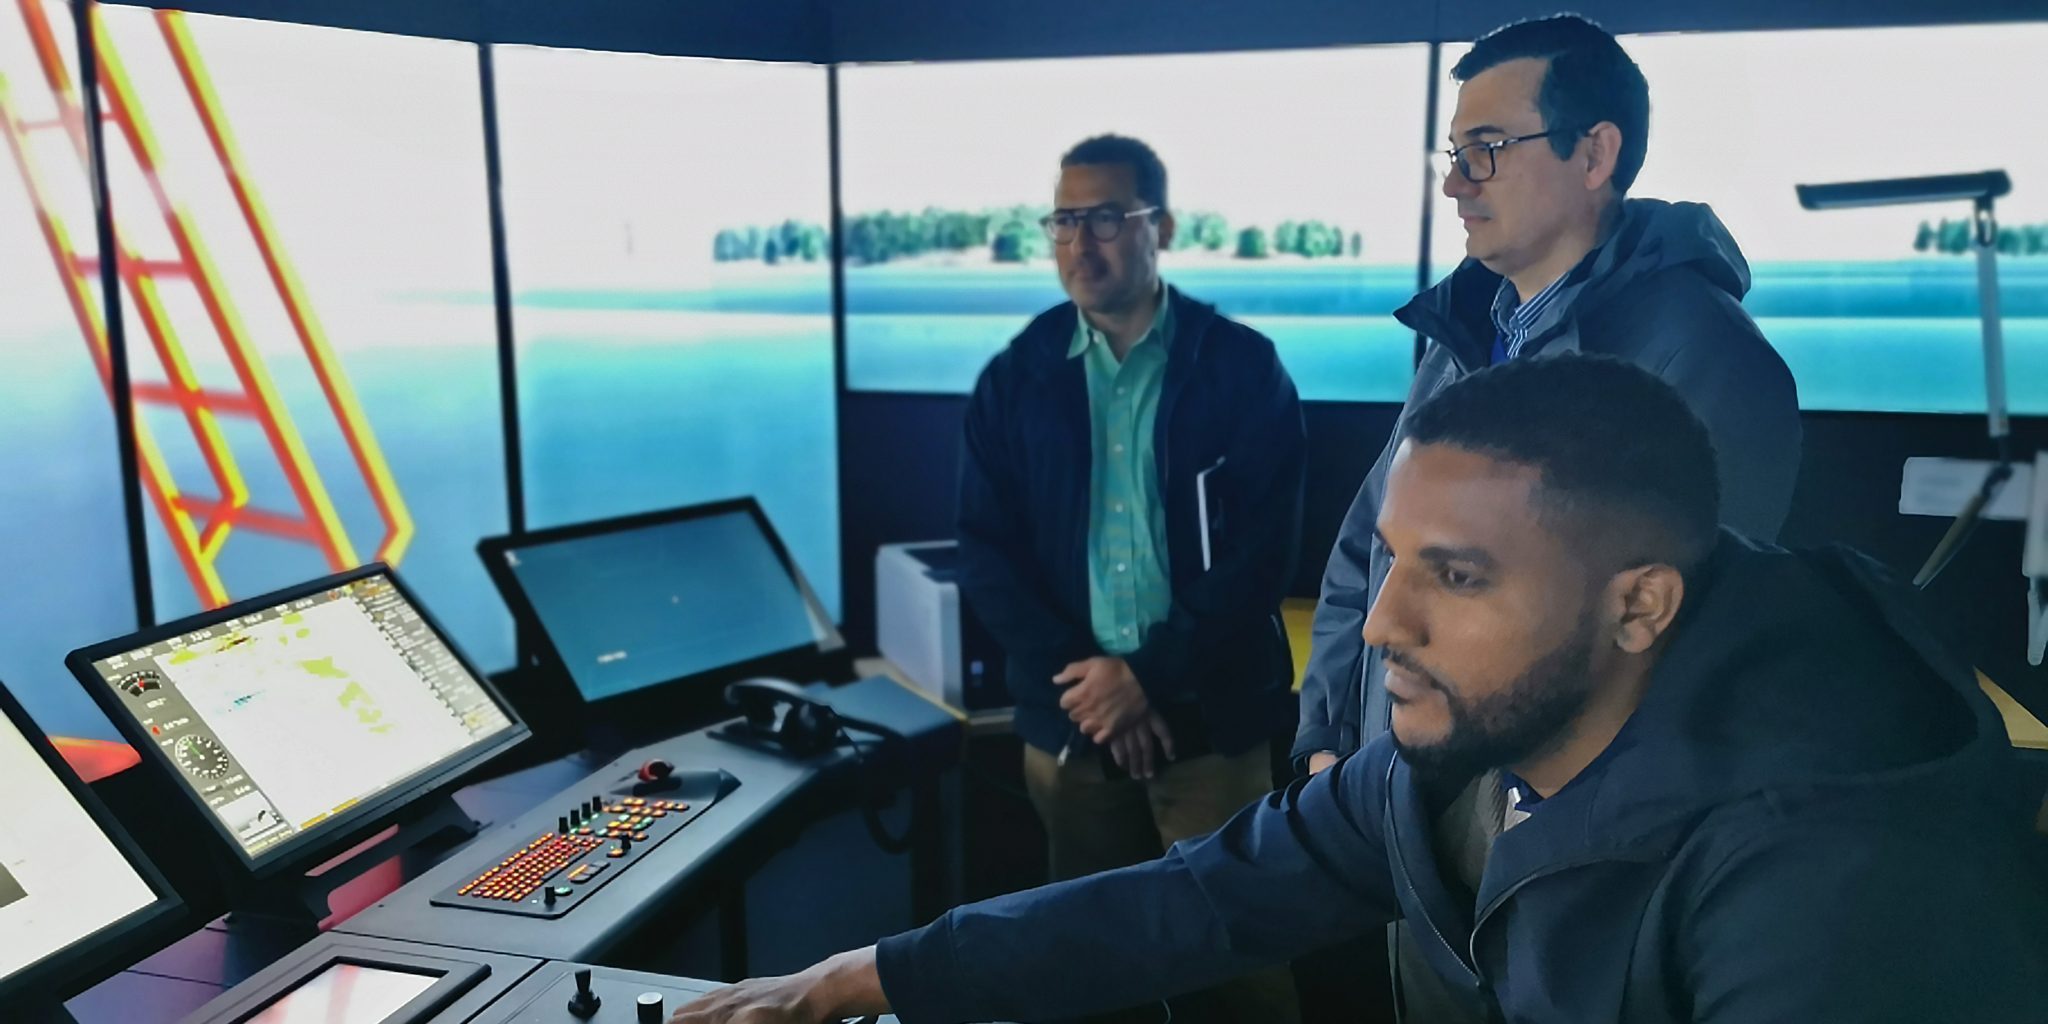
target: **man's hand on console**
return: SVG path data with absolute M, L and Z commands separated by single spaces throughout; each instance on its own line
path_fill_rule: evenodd
M 890 1010 L 876 971 L 874 947 L 870 947 L 837 955 L 797 974 L 776 978 L 747 980 L 718 990 L 675 1011 L 670 1024 L 824 1024 L 852 1016 L 886 1013 Z

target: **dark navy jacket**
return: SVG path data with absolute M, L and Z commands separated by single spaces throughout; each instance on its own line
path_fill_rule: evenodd
M 1754 548 L 1730 536 L 1696 580 L 1645 696 L 1604 770 L 1558 792 L 1494 842 L 1475 901 L 1461 900 L 1437 873 L 1427 797 L 1384 735 L 1332 768 L 1244 810 L 1210 838 L 1178 844 L 1161 860 L 955 909 L 926 928 L 882 941 L 877 955 L 882 985 L 905 1024 L 1064 1016 L 1183 992 L 1407 917 L 1434 968 L 1494 1019 L 1524 1024 L 1624 1022 L 2039 1022 L 2048 985 L 2048 871 L 2001 721 L 1969 669 L 1930 638 L 1902 592 L 1859 556 L 1840 551 L 1800 554 Z
M 1293 716 L 1292 663 L 1279 613 L 1299 548 L 1305 436 L 1297 392 L 1268 338 L 1169 288 L 1176 323 L 1156 418 L 1155 451 L 1166 515 L 1168 575 L 1173 599 L 1168 620 L 1149 629 L 1137 650 L 1125 656 L 1152 704 L 1168 714 L 1182 755 L 1206 749 L 1237 754 L 1285 729 Z M 1087 571 L 1091 460 L 1091 421 L 1083 361 L 1066 357 L 1079 314 L 1069 302 L 1038 316 L 982 373 L 967 410 L 959 497 L 960 585 L 967 602 L 1007 653 L 1006 680 L 1017 703 L 1016 730 L 1031 745 L 1056 753 L 1072 739 L 1076 754 L 1093 750 L 1086 737 L 1077 737 L 1051 680 L 1068 664 L 1102 653 L 1092 633 Z M 1196 478 L 1211 467 L 1207 479 L 1212 566 L 1203 569 Z

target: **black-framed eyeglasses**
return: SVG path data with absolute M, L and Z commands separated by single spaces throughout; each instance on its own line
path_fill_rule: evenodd
M 1070 244 L 1077 236 L 1081 225 L 1085 223 L 1092 238 L 1099 242 L 1108 242 L 1117 239 L 1129 219 L 1158 213 L 1161 207 L 1154 205 L 1124 212 L 1112 206 L 1103 206 L 1082 210 L 1058 210 L 1038 221 L 1048 236 L 1057 244 Z
M 1497 151 L 1514 144 L 1565 134 L 1576 135 L 1581 133 L 1570 129 L 1551 129 L 1541 132 L 1476 143 L 1436 152 L 1439 174 L 1447 177 L 1453 168 L 1470 182 L 1478 183 L 1490 180 L 1497 172 Z M 1477 154 L 1468 156 L 1473 150 L 1483 155 L 1483 161 Z

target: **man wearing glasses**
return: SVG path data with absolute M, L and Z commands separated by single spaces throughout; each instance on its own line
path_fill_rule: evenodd
M 1411 301 L 1395 317 L 1430 340 L 1408 397 L 1408 409 L 1465 375 L 1493 364 L 1576 351 L 1614 355 L 1649 370 L 1676 388 L 1706 424 L 1719 454 L 1722 522 L 1752 538 L 1773 540 L 1786 515 L 1799 466 L 1801 428 L 1793 379 L 1739 302 L 1751 283 L 1747 264 L 1727 230 L 1705 205 L 1624 198 L 1646 157 L 1649 97 L 1643 74 L 1610 34 L 1581 17 L 1562 15 L 1508 25 L 1480 39 L 1450 73 L 1461 84 L 1446 151 L 1438 156 L 1443 195 L 1455 202 L 1469 257 L 1444 280 Z M 1319 772 L 1389 728 L 1385 655 L 1361 641 L 1361 628 L 1389 571 L 1392 556 L 1373 533 L 1393 454 L 1404 438 L 1405 412 L 1349 511 L 1327 563 L 1292 757 L 1298 771 Z M 1398 998 L 1413 1020 L 1459 1020 L 1436 975 L 1423 967 L 1406 927 L 1396 926 L 1392 939 Z M 1469 826 L 1445 807 L 1435 824 L 1447 837 Z M 1318 978 L 1331 972 L 1311 966 L 1304 978 Z M 1497 820 L 1481 830 L 1489 837 L 1500 830 Z
M 1299 544 L 1305 438 L 1297 393 L 1270 340 L 1161 282 L 1157 258 L 1175 234 L 1164 165 L 1144 142 L 1114 135 L 1083 140 L 1062 158 L 1053 213 L 1043 220 L 1069 301 L 1039 316 L 981 373 L 966 415 L 958 517 L 963 594 L 1006 652 L 1028 792 L 1048 832 L 1051 874 L 1060 881 L 1153 859 L 1176 841 L 1207 834 L 1272 789 L 1272 743 L 1293 718 L 1292 664 L 1278 614 Z M 1197 998 L 1237 1021 L 1295 1020 L 1293 985 L 1284 970 L 1269 969 Z

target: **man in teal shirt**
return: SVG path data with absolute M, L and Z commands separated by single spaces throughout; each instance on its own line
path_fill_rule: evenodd
M 1074 878 L 1155 858 L 1174 842 L 1207 834 L 1272 789 L 1272 740 L 1293 723 L 1292 664 L 1278 612 L 1298 554 L 1305 437 L 1297 394 L 1269 339 L 1162 283 L 1157 255 L 1174 237 L 1164 167 L 1149 147 L 1134 139 L 1105 135 L 1079 144 L 1063 158 L 1053 213 L 1045 219 L 1068 302 L 1039 317 L 984 370 L 967 413 L 960 505 L 961 583 L 967 601 L 1005 650 L 1029 794 L 1047 829 L 1053 878 Z M 1289 1022 L 1298 1016 L 1290 978 L 1270 969 L 1193 998 L 1222 1020 Z

